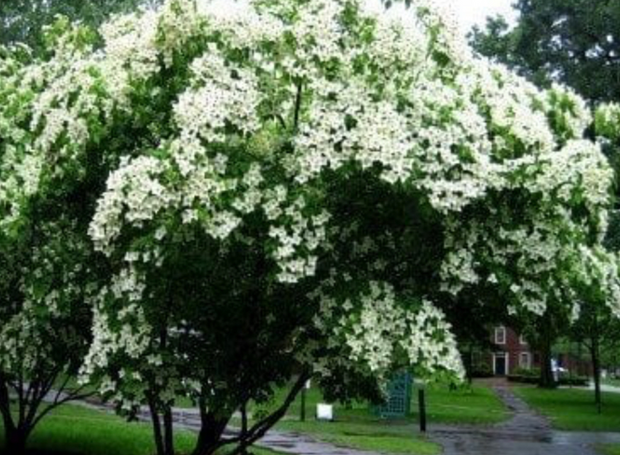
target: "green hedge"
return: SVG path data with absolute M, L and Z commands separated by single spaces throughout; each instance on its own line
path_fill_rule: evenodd
M 537 384 L 539 381 L 539 377 L 537 377 L 526 375 L 521 375 L 513 374 L 507 376 L 508 381 L 513 382 L 532 384 Z
M 559 380 L 559 385 L 566 386 L 587 386 L 589 383 L 589 378 L 581 376 L 576 376 L 574 377 L 561 377 Z M 508 375 L 508 381 L 529 384 L 537 384 L 539 381 L 539 376 L 525 375 L 518 374 Z
M 589 378 L 584 376 L 567 377 L 565 376 L 566 377 L 562 377 L 558 380 L 560 385 L 575 386 L 588 386 L 589 384 Z

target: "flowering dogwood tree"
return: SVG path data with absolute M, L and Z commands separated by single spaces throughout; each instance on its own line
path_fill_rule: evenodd
M 583 138 L 592 120 L 582 100 L 560 86 L 543 92 L 499 66 L 473 58 L 448 15 L 424 0 L 415 1 L 403 19 L 374 13 L 358 0 L 256 0 L 235 8 L 216 3 L 169 0 L 161 9 L 117 17 L 100 29 L 103 49 L 75 45 L 75 31 L 60 35 L 58 51 L 46 61 L 29 64 L 15 80 L 16 90 L 35 85 L 22 102 L 32 111 L 26 136 L 9 125 L 1 164 L 9 176 L 0 183 L 1 229 L 20 233 L 38 196 L 77 193 L 88 202 L 81 206 L 89 220 L 88 235 L 107 267 L 103 271 L 85 254 L 83 266 L 97 267 L 97 292 L 93 297 L 93 340 L 82 369 L 83 378 L 100 384 L 100 392 L 129 414 L 144 404 L 151 409 L 158 454 L 173 454 L 171 408 L 180 394 L 192 397 L 199 407 L 203 425 L 194 454 L 207 455 L 226 447 L 231 454 L 242 453 L 281 417 L 308 377 L 313 376 L 332 399 L 380 398 L 383 384 L 396 369 L 413 368 L 417 375 L 462 377 L 462 367 L 446 315 L 438 309 L 446 299 L 480 289 L 498 294 L 513 313 L 543 314 L 551 307 L 576 315 L 579 286 L 593 281 L 582 256 L 597 257 L 597 273 L 605 279 L 604 299 L 618 313 L 617 271 L 613 257 L 595 252 L 606 227 L 613 174 L 598 145 Z M 247 425 L 246 404 L 266 400 L 293 377 L 297 378 L 286 399 L 274 413 Z M 242 410 L 242 429 L 235 437 L 224 437 L 225 427 L 236 410 Z M 87 233 L 79 223 L 67 231 L 79 237 Z
M 77 132 L 61 133 L 65 120 L 46 116 L 56 103 L 63 104 L 52 87 L 70 86 L 70 81 L 62 81 L 62 76 L 70 73 L 73 58 L 87 40 L 82 28 L 71 34 L 64 34 L 63 24 L 59 23 L 57 29 L 49 31 L 48 39 L 61 38 L 54 57 L 45 61 L 33 61 L 27 49 L 20 47 L 0 50 L 0 388 L 0 408 L 7 447 L 19 455 L 25 451 L 26 440 L 40 420 L 61 403 L 84 396 L 83 388 L 73 385 L 71 378 L 77 374 L 89 344 L 91 317 L 89 306 L 85 304 L 98 288 L 95 278 L 96 268 L 90 260 L 95 252 L 86 233 L 95 198 L 82 195 L 90 183 L 62 173 L 78 163 L 65 162 L 64 151 L 78 143 L 72 141 Z M 56 129 L 55 138 L 47 133 L 50 129 Z

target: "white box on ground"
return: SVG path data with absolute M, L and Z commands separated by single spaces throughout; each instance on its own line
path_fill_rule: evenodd
M 333 419 L 333 405 L 320 403 L 318 405 L 317 403 L 316 416 L 317 420 L 323 420 L 332 421 Z

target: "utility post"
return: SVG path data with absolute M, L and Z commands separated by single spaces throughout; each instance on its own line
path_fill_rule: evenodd
M 426 418 L 426 413 L 425 392 L 424 387 L 420 387 L 418 390 L 419 420 L 420 430 L 422 432 L 426 432 L 427 423 Z

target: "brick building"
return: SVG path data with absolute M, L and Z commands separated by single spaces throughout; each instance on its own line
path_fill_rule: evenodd
M 518 368 L 526 369 L 535 368 L 540 368 L 541 359 L 539 353 L 530 346 L 526 339 L 513 329 L 507 326 L 497 326 L 490 329 L 490 348 L 485 348 L 472 353 L 471 361 L 474 366 L 475 374 L 490 374 L 496 376 L 516 375 Z M 585 376 L 591 375 L 592 370 L 590 360 L 586 352 L 578 346 L 572 350 L 569 346 L 567 353 L 565 345 L 560 345 L 554 349 L 552 362 L 553 368 L 559 367 L 559 371 L 565 371 L 572 375 Z
M 492 331 L 492 337 L 491 341 L 495 347 L 489 355 L 488 361 L 495 376 L 505 376 L 514 373 L 517 368 L 525 368 L 527 369 L 540 366 L 539 354 L 533 352 L 526 339 L 510 327 L 502 326 L 497 326 Z

